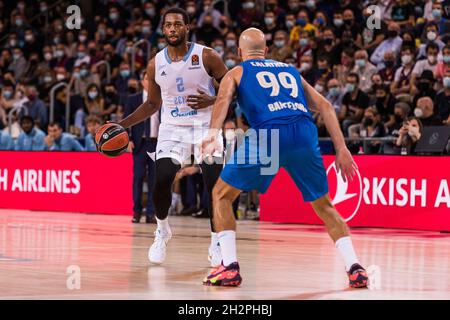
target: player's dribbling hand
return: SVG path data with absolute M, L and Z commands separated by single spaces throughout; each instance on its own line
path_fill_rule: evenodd
M 215 100 L 215 97 L 207 94 L 203 91 L 199 89 L 197 89 L 198 95 L 189 95 L 187 98 L 187 104 L 190 108 L 195 109 L 199 109 L 206 108 L 214 104 Z
M 353 181 L 353 178 L 358 168 L 352 157 L 352 156 L 349 150 L 345 147 L 345 148 L 338 150 L 336 154 L 336 161 L 335 161 L 337 173 L 341 175 L 345 183 L 347 181 L 347 177 L 350 181 Z

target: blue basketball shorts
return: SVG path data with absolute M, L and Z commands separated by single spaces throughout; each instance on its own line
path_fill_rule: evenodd
M 302 193 L 304 200 L 310 202 L 318 199 L 328 192 L 327 177 L 319 147 L 317 129 L 314 123 L 305 117 L 293 123 L 280 125 L 280 124 L 267 126 L 263 129 L 250 129 L 232 157 L 226 164 L 221 175 L 222 180 L 235 188 L 245 191 L 255 190 L 265 193 L 279 168 L 283 167 L 288 173 Z

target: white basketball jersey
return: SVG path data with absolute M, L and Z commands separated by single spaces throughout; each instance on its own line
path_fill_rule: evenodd
M 208 94 L 213 96 L 215 95 L 214 80 L 207 72 L 204 67 L 202 56 L 204 46 L 192 42 L 190 46 L 189 50 L 182 60 L 175 62 L 170 60 L 167 47 L 158 53 L 155 58 L 155 80 L 161 89 L 162 106 L 161 107 L 161 124 L 168 124 L 186 126 L 205 126 L 210 124 L 211 116 L 212 106 L 202 109 L 197 110 L 190 108 L 187 104 L 187 97 L 190 95 L 198 95 L 197 89 L 201 89 Z

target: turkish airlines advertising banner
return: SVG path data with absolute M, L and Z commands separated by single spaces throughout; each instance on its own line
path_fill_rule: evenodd
M 350 226 L 395 228 L 425 230 L 450 231 L 450 157 L 378 156 L 353 156 L 359 168 L 357 176 L 351 181 L 344 182 L 340 175 L 336 175 L 335 156 L 324 156 L 324 164 L 327 171 L 330 198 L 338 211 Z M 282 169 L 274 179 L 266 194 L 261 195 L 261 220 L 283 223 L 323 224 L 314 212 L 309 203 L 304 202 L 300 192 L 286 171 Z
M 82 152 L 0 152 L 0 208 L 37 210 L 44 211 L 57 211 L 114 214 L 132 214 L 132 161 L 130 153 L 116 158 L 108 158 L 98 153 Z

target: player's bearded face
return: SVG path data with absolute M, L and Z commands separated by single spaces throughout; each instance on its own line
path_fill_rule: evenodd
M 163 31 L 165 39 L 168 44 L 172 46 L 177 46 L 181 44 L 186 41 L 186 36 L 189 27 L 185 24 L 184 24 L 183 20 L 175 19 L 171 19 L 172 15 L 169 14 L 165 21 Z

